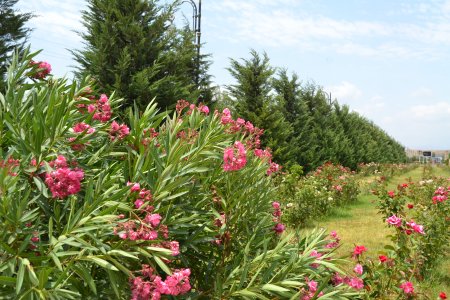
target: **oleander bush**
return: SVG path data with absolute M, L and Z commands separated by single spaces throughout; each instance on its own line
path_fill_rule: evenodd
M 259 138 L 263 131 L 242 119 L 233 119 L 229 110 L 210 112 L 207 106 L 180 100 L 174 113 L 159 112 L 153 102 L 143 111 L 129 108 L 122 120 L 117 117 L 122 99 L 101 93 L 89 77 L 77 83 L 52 77 L 50 65 L 44 62 L 32 62 L 35 53 L 25 52 L 22 59 L 14 58 L 8 72 L 6 93 L 0 95 L 0 225 L 0 298 L 41 299 L 155 299 L 175 297 L 189 299 L 316 299 L 357 299 L 360 293 L 353 285 L 335 283 L 331 278 L 343 272 L 339 269 L 340 260 L 334 257 L 335 239 L 317 230 L 306 236 L 282 233 L 285 228 L 280 197 L 273 179 L 281 167 L 272 161 L 270 151 L 261 149 Z

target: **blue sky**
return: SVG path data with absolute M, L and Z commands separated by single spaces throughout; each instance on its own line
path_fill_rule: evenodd
M 450 149 L 450 85 L 448 76 L 450 71 L 450 0 L 340 0 L 202 0 L 202 52 L 212 54 L 213 64 L 210 71 L 216 83 L 223 86 L 234 82 L 226 69 L 229 65 L 229 58 L 248 58 L 251 47 L 259 52 L 266 51 L 273 66 L 286 68 L 297 73 L 303 82 L 314 82 L 322 87 L 341 103 L 369 118 L 406 147 L 418 149 Z M 39 58 L 50 62 L 56 76 L 70 75 L 71 67 L 75 63 L 67 49 L 79 49 L 83 47 L 81 39 L 74 31 L 83 31 L 80 13 L 86 6 L 85 1 L 75 0 L 19 0 L 17 8 L 23 11 L 32 11 L 38 16 L 29 21 L 28 26 L 34 28 L 30 39 L 33 49 L 44 49 Z M 176 19 L 183 19 L 184 14 L 189 21 L 192 15 L 190 4 L 184 4 Z

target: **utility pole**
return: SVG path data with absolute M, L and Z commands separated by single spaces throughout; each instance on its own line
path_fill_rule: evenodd
M 200 77 L 199 79 L 200 73 L 200 58 L 201 36 L 201 0 L 199 0 L 198 5 L 197 7 L 196 3 L 192 0 L 185 0 L 180 3 L 190 3 L 193 9 L 193 30 L 195 34 L 194 41 L 194 43 L 196 38 L 197 56 L 197 66 L 196 83 L 197 87 L 199 85 Z

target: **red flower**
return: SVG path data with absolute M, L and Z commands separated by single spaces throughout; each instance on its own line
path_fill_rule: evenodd
M 383 263 L 387 261 L 388 260 L 387 256 L 381 255 L 379 257 L 380 262 Z
M 412 209 L 414 206 L 414 205 L 410 203 L 407 205 L 408 209 Z
M 359 245 L 355 246 L 353 253 L 353 257 L 356 257 L 360 255 L 364 252 L 368 250 L 363 245 L 359 246 L 357 246 Z
M 439 295 L 439 298 L 442 299 L 447 299 L 446 293 L 445 292 L 441 292 Z

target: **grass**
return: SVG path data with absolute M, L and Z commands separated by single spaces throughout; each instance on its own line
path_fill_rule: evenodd
M 355 245 L 364 245 L 368 250 L 367 255 L 373 257 L 377 257 L 383 246 L 390 242 L 385 236 L 391 233 L 391 229 L 387 227 L 378 212 L 376 207 L 377 197 L 366 193 L 359 196 L 357 203 L 350 206 L 335 209 L 330 215 L 315 222 L 311 226 L 325 228 L 329 231 L 335 230 L 341 238 L 341 246 L 337 251 L 337 255 L 345 257 L 349 257 Z M 444 290 L 449 296 L 450 290 L 450 258 L 448 255 L 438 266 L 434 273 L 426 280 L 420 284 L 422 290 L 433 298 Z M 397 185 L 411 180 L 416 182 L 422 179 L 423 173 L 423 167 L 418 167 L 402 175 L 393 177 L 388 184 L 388 190 L 395 190 Z M 432 175 L 450 177 L 450 168 L 432 167 Z M 369 181 L 375 178 L 366 178 L 361 180 Z M 349 266 L 343 267 L 349 269 L 354 266 Z M 308 228 L 303 231 L 308 231 L 312 229 Z

